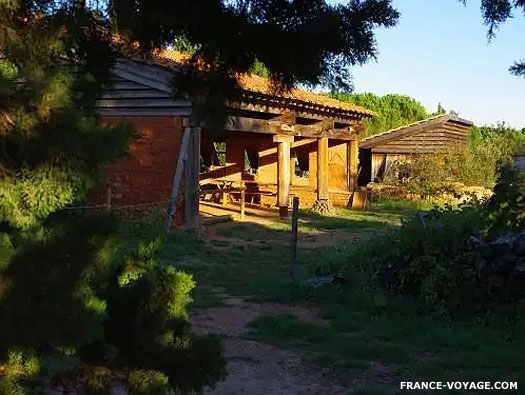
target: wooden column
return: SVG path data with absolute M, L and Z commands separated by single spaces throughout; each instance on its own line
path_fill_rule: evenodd
M 201 131 L 201 127 L 192 127 L 190 132 L 188 146 L 188 150 L 185 171 L 184 189 L 185 195 L 184 201 L 185 215 L 186 225 L 191 228 L 197 228 L 199 225 L 199 184 L 200 162 L 200 153 Z
M 329 198 L 328 189 L 328 137 L 323 137 L 318 139 L 317 160 L 317 200 L 326 200 Z
M 318 138 L 317 159 L 317 200 L 312 208 L 315 211 L 324 215 L 330 215 L 334 213 L 333 208 L 329 199 L 328 182 L 328 164 L 329 160 L 328 143 L 328 137 L 322 137 Z
M 359 153 L 358 140 L 352 140 L 347 143 L 347 158 L 348 170 L 347 168 L 348 174 L 348 188 L 351 193 L 356 190 L 358 186 L 358 173 Z
M 288 216 L 288 211 L 290 191 L 291 176 L 290 171 L 290 151 L 291 143 L 294 139 L 293 136 L 286 136 L 276 135 L 273 139 L 278 145 L 278 156 L 277 160 L 278 164 L 277 185 L 278 185 L 277 202 L 279 209 L 280 217 L 284 218 Z

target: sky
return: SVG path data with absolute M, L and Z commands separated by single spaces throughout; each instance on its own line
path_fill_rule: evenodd
M 455 110 L 461 117 L 474 121 L 476 125 L 493 124 L 503 121 L 509 125 L 520 129 L 525 127 L 525 78 L 511 75 L 507 69 L 516 60 L 525 59 L 525 18 L 521 12 L 515 12 L 515 17 L 501 25 L 496 37 L 489 43 L 483 23 L 479 0 L 468 0 L 466 7 L 458 0 L 393 0 L 394 7 L 402 14 L 398 24 L 391 29 L 379 29 L 375 30 L 379 53 L 376 61 L 371 61 L 365 65 L 352 68 L 355 93 L 370 92 L 380 95 L 391 93 L 405 94 L 418 100 L 431 112 L 435 112 L 439 102 L 447 110 Z M 332 4 L 342 1 L 332 0 Z

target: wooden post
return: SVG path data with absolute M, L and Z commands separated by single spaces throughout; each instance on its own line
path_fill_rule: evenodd
M 348 180 L 348 188 L 351 193 L 356 190 L 358 186 L 358 174 L 359 152 L 359 145 L 358 140 L 352 140 L 347 143 L 347 148 Z
M 241 204 L 240 215 L 240 219 L 243 220 L 245 219 L 245 195 L 246 187 L 244 181 L 241 181 L 241 193 L 240 191 L 241 199 Z
M 317 160 L 317 199 L 312 208 L 313 211 L 323 215 L 331 215 L 335 213 L 329 198 L 328 183 L 328 163 L 329 159 L 328 157 L 329 153 L 328 148 L 328 137 L 322 137 L 318 139 Z
M 189 139 L 188 150 L 185 172 L 185 217 L 188 227 L 193 228 L 197 228 L 199 224 L 199 185 L 200 163 L 200 147 L 201 127 L 192 127 Z
M 294 197 L 293 200 L 292 223 L 291 236 L 291 249 L 290 270 L 290 275 L 293 282 L 297 281 L 296 280 L 297 262 L 297 247 L 298 225 L 298 217 L 299 201 L 299 197 Z
M 323 137 L 318 139 L 317 162 L 317 200 L 328 200 L 329 197 L 328 192 L 328 137 Z
M 179 152 L 177 164 L 173 178 L 168 209 L 168 217 L 167 222 L 166 231 L 170 230 L 172 222 L 176 217 L 177 203 L 182 176 L 185 165 L 187 154 L 188 145 L 190 133 L 190 127 L 185 127 L 180 149 Z
M 275 135 L 273 141 L 278 143 L 278 172 L 277 176 L 278 180 L 277 184 L 278 184 L 277 204 L 279 208 L 279 214 L 281 218 L 286 218 L 288 215 L 288 211 L 291 179 L 290 168 L 290 151 L 291 143 L 294 139 L 293 136 L 289 136 Z

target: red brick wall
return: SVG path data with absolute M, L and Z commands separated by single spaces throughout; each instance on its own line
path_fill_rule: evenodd
M 91 191 L 89 199 L 91 204 L 105 204 L 107 197 L 107 187 L 111 185 L 111 204 L 118 210 L 118 206 L 141 205 L 135 209 L 142 212 L 156 208 L 167 209 L 167 203 L 171 190 L 172 180 L 177 163 L 183 130 L 182 118 L 166 117 L 137 117 L 117 119 L 112 118 L 103 119 L 103 123 L 109 125 L 121 122 L 129 122 L 134 125 L 138 136 L 130 145 L 128 155 L 107 166 L 106 171 L 107 178 L 106 182 L 96 187 Z M 177 215 L 177 223 L 182 222 L 182 215 Z M 178 209 L 178 213 L 182 214 L 182 209 Z M 182 203 L 178 206 L 182 208 Z

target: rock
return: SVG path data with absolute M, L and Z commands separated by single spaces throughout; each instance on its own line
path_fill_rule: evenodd
M 467 242 L 468 244 L 473 246 L 477 246 L 481 245 L 482 241 L 477 237 L 474 236 L 470 236 Z
M 321 215 L 323 215 L 330 216 L 335 214 L 335 210 L 331 203 L 329 199 L 318 199 L 314 204 L 311 210 Z
M 332 284 L 344 284 L 346 283 L 346 279 L 343 275 L 335 274 L 337 275 L 319 276 L 313 277 L 306 280 L 305 282 L 310 286 L 314 288 L 317 288 L 325 285 Z

